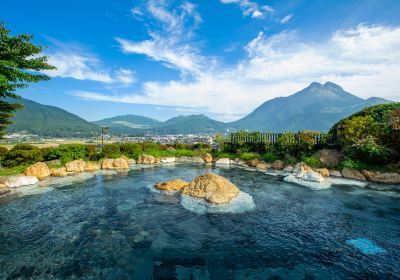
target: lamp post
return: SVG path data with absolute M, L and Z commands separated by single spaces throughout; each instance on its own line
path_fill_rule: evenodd
M 103 152 L 104 142 L 104 136 L 106 133 L 107 135 L 109 131 L 109 127 L 102 127 L 102 136 L 101 149 Z

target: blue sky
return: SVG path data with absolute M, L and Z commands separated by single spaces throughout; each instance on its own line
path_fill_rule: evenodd
M 400 0 L 329 0 L 267 1 L 235 0 L 183 1 L 162 1 L 50 0 L 15 0 L 2 3 L 0 18 L 14 34 L 27 33 L 35 35 L 34 42 L 47 46 L 45 53 L 58 70 L 46 73 L 52 77 L 51 81 L 37 84 L 18 92 L 24 97 L 46 104 L 58 106 L 89 120 L 94 120 L 122 114 L 139 114 L 163 120 L 177 115 L 202 113 L 222 121 L 235 120 L 247 114 L 263 102 L 275 97 L 291 95 L 314 81 L 322 82 L 333 81 L 355 95 L 365 98 L 377 96 L 400 101 L 400 16 Z

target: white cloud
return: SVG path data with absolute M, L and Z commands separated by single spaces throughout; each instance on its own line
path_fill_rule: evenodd
M 196 5 L 189 2 L 184 2 L 180 6 L 173 10 L 169 10 L 167 2 L 151 0 L 147 2 L 145 8 L 154 26 L 150 27 L 149 33 L 150 39 L 137 42 L 121 38 L 115 38 L 120 45 L 123 52 L 129 54 L 142 54 L 147 56 L 153 60 L 163 62 L 167 67 L 179 69 L 184 74 L 198 74 L 200 70 L 201 59 L 196 48 L 190 43 L 192 32 L 203 21 L 196 9 Z
M 116 37 L 117 42 L 119 42 L 122 50 L 124 53 L 143 54 L 156 61 L 163 61 L 167 67 L 176 68 L 183 71 L 191 72 L 198 72 L 199 60 L 194 49 L 189 45 L 179 45 L 174 41 L 170 41 L 168 38 L 160 37 L 154 33 L 152 39 L 139 42 L 134 42 Z
M 304 42 L 293 32 L 285 32 L 269 37 L 261 32 L 245 48 L 247 56 L 236 65 L 226 68 L 214 61 L 206 65 L 207 58 L 200 56 L 195 46 L 191 45 L 185 46 L 175 42 L 175 50 L 170 48 L 158 54 L 159 47 L 141 42 L 142 50 L 137 49 L 131 52 L 146 54 L 153 59 L 169 63 L 181 71 L 193 71 L 195 77 L 189 81 L 184 79 L 166 82 L 147 81 L 140 92 L 111 95 L 106 93 L 84 92 L 80 91 L 72 93 L 82 98 L 93 100 L 104 100 L 120 102 L 199 108 L 205 112 L 215 114 L 222 120 L 233 120 L 248 113 L 263 102 L 275 97 L 289 95 L 305 87 L 313 81 L 322 82 L 331 81 L 343 86 L 345 90 L 364 98 L 377 96 L 400 101 L 398 81 L 400 74 L 400 27 L 359 25 L 355 28 L 336 31 L 324 42 Z M 180 60 L 189 55 L 185 64 Z
M 270 6 L 268 5 L 264 5 L 260 6 L 257 2 L 255 2 L 248 0 L 220 0 L 221 3 L 226 4 L 235 4 L 239 5 L 240 9 L 241 9 L 244 16 L 250 16 L 253 18 L 262 18 L 267 14 L 273 13 L 274 9 Z
M 139 8 L 141 7 L 135 7 L 131 9 L 132 16 L 135 18 L 141 18 L 142 15 L 143 17 L 143 13 L 141 9 Z
M 286 24 L 287 23 L 292 19 L 293 15 L 294 14 L 289 14 L 287 15 L 280 20 L 281 25 L 282 24 Z
M 120 68 L 122 69 L 117 70 L 115 74 L 115 80 L 118 81 L 124 85 L 130 85 L 136 82 L 136 77 L 134 72 L 128 69 L 124 69 Z
M 121 69 L 114 71 L 112 71 L 104 67 L 100 59 L 95 55 L 82 49 L 76 45 L 63 43 L 53 39 L 49 40 L 54 43 L 54 50 L 46 53 L 49 59 L 49 63 L 57 68 L 56 70 L 42 71 L 51 77 L 71 78 L 79 80 L 87 80 L 100 82 L 108 84 L 115 83 L 119 83 L 125 85 L 131 84 L 135 81 L 134 74 L 131 70 Z
M 80 80 L 88 80 L 97 81 L 105 83 L 111 83 L 113 80 L 110 75 L 106 70 L 98 70 L 101 63 L 95 56 L 89 55 L 83 53 L 63 51 L 58 51 L 53 53 L 47 54 L 49 58 L 49 63 L 57 68 L 56 70 L 44 71 L 48 76 L 54 77 L 73 78 Z
M 254 11 L 251 17 L 253 18 L 257 18 L 263 16 L 263 13 L 257 10 L 255 11 Z

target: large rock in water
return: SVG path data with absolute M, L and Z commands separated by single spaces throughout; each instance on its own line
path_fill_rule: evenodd
M 298 174 L 310 171 L 311 170 L 313 169 L 305 163 L 303 162 L 301 162 L 296 164 L 293 170 L 293 173 Z
M 203 156 L 203 159 L 205 163 L 212 163 L 212 161 L 213 159 L 211 154 L 209 153 L 207 153 L 207 154 Z
M 94 171 L 99 170 L 101 166 L 99 164 L 95 163 L 87 162 L 85 165 L 85 166 L 84 170 L 87 171 Z
M 65 164 L 66 170 L 68 172 L 84 172 L 86 164 L 84 160 L 80 159 L 81 160 L 76 160 L 69 162 Z
M 214 163 L 217 165 L 230 165 L 230 159 L 228 158 L 220 158 Z
M 342 172 L 341 172 L 343 177 L 349 179 L 359 180 L 362 181 L 366 181 L 366 180 L 365 176 L 360 173 L 359 171 L 347 168 L 343 168 Z
M 306 181 L 313 182 L 317 182 L 319 183 L 324 182 L 326 181 L 323 176 L 319 173 L 312 170 L 307 170 L 309 171 L 299 173 L 296 177 Z
M 56 177 L 62 177 L 67 176 L 68 173 L 67 172 L 65 167 L 60 167 L 62 168 L 53 168 L 50 170 L 51 174 L 51 176 Z
M 156 163 L 156 159 L 155 157 L 150 155 L 143 154 L 139 156 L 137 162 L 139 164 L 152 164 Z
M 400 174 L 398 173 L 379 173 L 372 177 L 371 178 L 370 180 L 374 182 L 380 183 L 395 184 L 400 184 Z
M 258 159 L 253 159 L 246 161 L 246 164 L 251 167 L 255 167 L 260 164 L 260 160 Z
M 269 169 L 270 167 L 271 169 L 271 164 L 263 162 L 260 162 L 260 163 L 256 165 L 256 169 L 261 171 L 265 171 Z
M 223 177 L 212 173 L 207 173 L 197 177 L 183 190 L 183 194 L 195 197 L 204 199 L 208 202 L 217 204 L 226 203 L 230 202 L 233 198 L 235 198 L 240 192 L 239 188 Z
M 38 178 L 39 180 L 47 177 L 50 176 L 50 170 L 45 162 L 38 162 L 30 166 L 25 169 L 24 174 L 27 176 L 34 176 Z
M 121 157 L 120 158 L 116 158 L 114 161 L 114 167 L 117 169 L 129 169 L 129 162 L 127 158 Z
M 23 176 L 17 175 L 15 176 L 0 176 L 0 183 L 10 188 L 14 188 L 22 186 L 31 185 L 38 183 L 40 181 L 34 176 Z
M 327 177 L 331 174 L 330 173 L 328 169 L 324 168 L 319 168 L 317 169 L 314 170 L 323 176 L 326 177 Z
M 101 166 L 102 169 L 129 169 L 129 161 L 127 158 L 121 157 L 122 158 L 112 159 L 104 159 Z
M 176 158 L 174 157 L 164 157 L 160 159 L 160 162 L 163 163 L 174 163 L 176 162 Z
M 154 187 L 157 189 L 167 191 L 175 191 L 180 190 L 188 186 L 190 184 L 180 179 L 174 179 L 172 180 L 168 180 L 170 181 L 156 183 Z
M 205 163 L 202 157 L 198 156 L 188 157 L 190 156 L 181 156 L 176 158 L 176 161 L 182 163 L 188 163 L 203 164 Z

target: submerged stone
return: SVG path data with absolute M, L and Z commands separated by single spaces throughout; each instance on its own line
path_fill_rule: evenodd
M 364 238 L 356 238 L 358 239 L 347 240 L 346 243 L 353 246 L 361 251 L 362 253 L 367 254 L 373 254 L 384 253 L 387 251 L 377 245 L 372 241 L 368 239 Z
M 230 165 L 230 159 L 228 158 L 222 158 L 218 159 L 215 163 L 217 165 Z
M 164 157 L 160 159 L 160 162 L 163 163 L 175 163 L 176 159 L 175 157 Z
M 308 171 L 297 174 L 297 177 L 303 180 L 311 182 L 317 182 L 321 183 L 326 181 L 323 176 L 319 173 L 312 170 L 308 170 Z
M 284 182 L 292 183 L 307 187 L 314 190 L 319 190 L 326 189 L 331 187 L 331 183 L 330 182 L 322 181 L 324 182 L 307 181 L 303 179 L 297 177 L 293 175 L 289 175 L 283 178 Z
M 292 172 L 296 174 L 298 174 L 312 170 L 312 168 L 305 163 L 303 162 L 299 162 L 301 163 L 297 163 L 294 168 Z
M 328 180 L 331 183 L 335 185 L 350 186 L 365 187 L 369 184 L 366 182 L 355 180 L 350 179 L 338 178 L 329 177 Z

